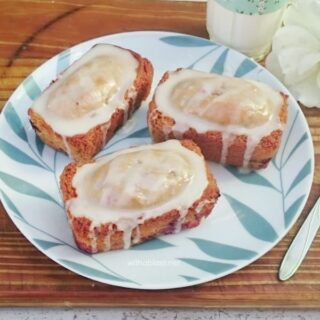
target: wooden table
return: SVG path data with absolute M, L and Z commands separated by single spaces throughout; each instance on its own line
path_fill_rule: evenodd
M 304 263 L 297 273 L 290 281 L 282 283 L 277 280 L 277 273 L 280 261 L 289 244 L 320 192 L 320 110 L 302 108 L 310 126 L 315 146 L 316 169 L 312 190 L 302 215 L 289 233 L 273 250 L 251 265 L 227 277 L 198 286 L 174 290 L 150 291 L 129 290 L 98 283 L 79 276 L 59 266 L 34 248 L 14 226 L 1 205 L 0 207 L 0 305 L 7 306 L 150 306 L 213 307 L 284 307 L 305 308 L 320 307 L 320 236 L 317 237 Z M 207 37 L 205 26 L 205 3 L 197 2 L 180 2 L 149 0 L 75 0 L 71 1 L 63 0 L 50 1 L 44 0 L 0 0 L 0 110 L 20 82 L 45 60 L 66 48 L 87 39 L 112 33 L 137 30 L 164 30 L 182 32 Z

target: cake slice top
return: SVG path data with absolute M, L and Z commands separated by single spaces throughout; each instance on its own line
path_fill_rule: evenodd
M 85 217 L 92 221 L 92 225 L 96 226 L 106 223 L 128 223 L 136 225 L 175 209 L 184 215 L 190 206 L 201 197 L 208 184 L 207 170 L 205 161 L 197 146 L 193 142 L 189 142 L 194 151 L 183 145 L 185 143 L 175 140 L 170 140 L 163 143 L 134 147 L 105 156 L 93 162 L 78 167 L 72 181 L 76 196 L 66 201 L 66 209 L 75 217 Z
M 283 125 L 279 115 L 281 108 L 284 104 L 284 99 L 282 94 L 265 84 L 256 81 L 225 76 L 187 69 L 178 69 L 178 70 L 166 73 L 156 90 L 154 98 L 158 110 L 172 118 L 176 121 L 176 131 L 184 132 L 190 128 L 196 129 L 198 133 L 209 131 L 221 131 L 236 135 L 243 135 L 253 134 L 261 137 L 270 132 L 277 129 L 282 129 Z
M 131 51 L 115 46 L 107 44 L 99 44 L 94 46 L 62 73 L 58 77 L 40 96 L 31 107 L 35 111 L 42 116 L 55 132 L 64 136 L 71 136 L 84 133 L 97 125 L 108 121 L 112 115 L 116 108 L 126 109 L 127 105 L 127 100 L 131 95 L 135 94 L 134 82 L 137 76 L 137 72 L 139 61 Z

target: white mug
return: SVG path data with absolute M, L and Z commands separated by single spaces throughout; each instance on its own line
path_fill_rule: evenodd
M 281 24 L 284 11 L 289 0 L 207 0 L 207 29 L 211 40 L 235 49 L 259 61 L 263 59 L 270 49 L 273 36 Z

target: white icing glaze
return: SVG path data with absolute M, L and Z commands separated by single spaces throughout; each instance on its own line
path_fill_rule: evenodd
M 83 165 L 77 171 L 73 179 L 72 184 L 76 191 L 78 197 L 68 200 L 65 207 L 76 217 L 86 217 L 92 221 L 91 228 L 107 223 L 112 223 L 116 225 L 118 230 L 123 231 L 124 247 L 128 248 L 131 243 L 132 230 L 144 221 L 175 209 L 179 210 L 181 218 L 184 219 L 188 208 L 201 196 L 208 183 L 205 164 L 203 157 L 184 147 L 176 140 L 171 140 L 158 144 L 141 146 L 123 150 L 99 159 L 95 162 Z M 117 190 L 114 199 L 110 196 L 106 202 L 105 191 L 111 186 L 115 188 L 122 184 L 122 189 Z M 174 184 L 174 180 L 166 180 L 167 174 L 171 173 L 167 170 L 174 170 L 178 179 Z M 159 197 L 153 196 L 151 200 L 144 199 L 142 189 L 148 186 L 148 190 L 145 194 L 149 196 L 160 193 Z M 130 208 L 135 191 L 139 199 L 144 200 Z M 138 169 L 138 162 L 134 167 L 131 163 L 137 160 L 141 161 L 140 165 L 144 170 Z M 162 158 L 155 162 L 151 152 Z M 181 176 L 188 178 L 181 183 Z M 125 172 L 118 177 L 121 168 Z M 139 235 L 138 233 L 133 241 L 138 241 Z M 128 157 L 128 162 L 123 161 L 124 157 Z M 92 181 L 96 181 L 96 186 L 92 185 Z M 133 174 L 137 170 L 137 175 Z M 123 178 L 127 175 L 127 179 Z
M 88 178 L 88 183 L 96 184 L 97 188 L 92 188 L 92 192 L 99 195 L 97 199 L 101 205 L 106 205 L 113 208 L 131 209 L 132 208 L 148 207 L 156 205 L 164 199 L 178 192 L 189 182 L 192 177 L 189 167 L 189 163 L 182 157 L 178 154 L 161 150 L 144 150 L 143 152 L 139 151 L 121 155 L 109 161 L 107 165 L 102 167 L 90 178 Z
M 104 249 L 105 251 L 109 251 L 111 248 L 111 234 L 113 233 L 109 232 L 105 237 L 104 240 L 104 244 L 105 248 Z
M 189 209 L 188 207 L 183 206 L 180 210 L 180 215 L 176 222 L 173 233 L 179 233 L 181 231 L 183 223 L 185 222 L 185 219 L 188 213 Z
M 113 113 L 118 108 L 123 110 L 127 116 L 127 104 L 125 101 L 125 93 L 129 97 L 133 97 L 137 94 L 133 84 L 137 74 L 138 61 L 126 50 L 107 44 L 99 44 L 92 48 L 78 60 L 62 73 L 58 77 L 56 81 L 50 85 L 34 103 L 32 109 L 41 115 L 52 128 L 56 132 L 63 136 L 72 136 L 78 134 L 85 133 L 90 129 L 97 125 L 108 121 Z
M 183 222 L 184 222 L 184 218 L 180 217 L 179 217 L 176 222 L 174 228 L 173 233 L 179 233 L 181 231 Z
M 188 208 L 185 208 L 180 211 L 180 216 L 176 222 L 173 233 L 179 233 L 181 230 L 184 223 L 185 223 L 186 217 L 188 213 Z M 199 202 L 195 209 L 196 214 L 200 214 L 204 207 L 208 204 L 212 204 L 214 200 L 210 199 L 204 199 L 203 201 Z M 201 220 L 202 222 L 202 219 L 205 217 L 202 217 Z
M 234 135 L 234 134 L 227 132 L 222 132 L 222 147 L 221 156 L 220 160 L 221 164 L 225 164 L 227 159 L 228 151 L 229 147 L 232 143 L 235 136 Z
M 91 251 L 93 252 L 97 252 L 97 238 L 95 234 L 94 226 L 90 226 L 89 236 L 90 240 Z
M 123 247 L 124 249 L 128 249 L 131 245 L 131 241 L 132 233 L 133 230 L 137 225 L 135 220 L 128 218 L 121 218 L 116 222 L 117 228 L 117 229 L 122 231 L 123 233 Z
M 138 224 L 136 227 L 136 232 L 134 237 L 132 241 L 133 244 L 135 244 L 139 243 L 141 239 L 140 227 Z
M 69 157 L 72 157 L 72 154 L 71 149 L 67 140 L 67 137 L 63 136 L 62 135 L 62 140 L 65 148 L 65 152 L 67 153 Z
M 165 115 L 174 119 L 175 123 L 171 130 L 175 133 L 177 139 L 190 128 L 194 128 L 199 133 L 210 131 L 221 132 L 223 141 L 221 159 L 222 164 L 226 161 L 228 149 L 236 135 L 244 135 L 248 136 L 244 162 L 243 167 L 248 165 L 256 146 L 263 137 L 278 129 L 284 129 L 279 117 L 280 109 L 284 102 L 281 94 L 265 84 L 254 81 L 223 76 L 187 69 L 183 69 L 169 73 L 169 78 L 156 88 L 155 97 L 157 109 Z
M 102 145 L 103 147 L 106 143 L 107 133 L 111 124 L 111 122 L 109 122 L 105 123 L 102 127 L 101 125 L 102 134 L 103 132 L 102 136 L 103 138 Z
M 211 204 L 212 202 L 212 200 L 204 199 L 203 201 L 199 202 L 198 206 L 195 209 L 196 213 L 199 214 L 200 214 L 203 209 L 207 204 Z
M 248 168 L 250 160 L 257 144 L 259 143 L 262 137 L 258 135 L 257 136 L 253 135 L 248 135 L 247 138 L 247 140 L 245 152 L 243 158 L 243 166 L 244 168 Z

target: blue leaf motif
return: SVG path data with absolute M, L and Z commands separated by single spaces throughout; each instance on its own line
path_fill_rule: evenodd
M 245 75 L 257 67 L 257 64 L 251 60 L 247 58 L 246 59 L 242 61 L 242 62 L 237 69 L 234 76 L 237 77 L 241 77 Z
M 97 159 L 110 153 L 106 153 L 104 152 L 113 146 L 125 140 L 132 138 L 149 138 L 150 136 L 148 127 L 145 127 L 134 132 L 129 135 L 118 140 L 108 145 L 107 146 L 103 151 L 102 153 L 98 153 L 100 154 L 94 158 Z
M 7 107 L 5 108 L 3 113 L 6 120 L 11 129 L 13 130 L 18 137 L 27 142 L 28 141 L 24 126 L 23 125 L 18 115 L 13 107 L 11 103 L 8 103 Z
M 230 264 L 226 263 L 216 262 L 206 260 L 187 258 L 180 258 L 179 260 L 183 261 L 185 263 L 202 270 L 212 274 L 218 274 L 224 272 L 233 268 L 236 267 L 234 264 Z
M 37 187 L 25 181 L 13 176 L 6 173 L 0 171 L 0 179 L 9 187 L 17 192 L 27 195 L 51 201 L 55 203 L 60 206 L 62 205 L 58 203 L 58 202 L 45 192 Z
M 144 127 L 146 128 L 143 128 L 132 133 L 128 136 L 127 135 L 126 139 L 131 138 L 146 138 L 150 137 L 149 131 L 148 127 Z
M 44 240 L 38 239 L 33 239 L 42 249 L 47 250 L 53 247 L 59 246 L 63 244 L 59 243 Z
M 282 166 L 283 168 L 285 165 L 294 153 L 304 141 L 308 139 L 308 135 L 306 131 L 301 137 L 299 140 L 290 152 L 287 158 Z
M 7 156 L 16 161 L 24 164 L 38 166 L 38 167 L 42 167 L 41 165 L 19 149 L 14 146 L 6 141 L 0 138 L 0 150 L 2 150 Z
M 187 282 L 191 282 L 199 280 L 198 278 L 191 276 L 183 275 L 179 275 L 187 281 Z
M 295 216 L 299 208 L 305 197 L 305 195 L 302 195 L 294 201 L 291 205 L 285 212 L 285 225 L 287 228 L 290 224 L 292 220 Z
M 249 184 L 262 186 L 271 188 L 280 192 L 275 186 L 264 177 L 257 172 L 255 171 L 247 172 L 243 172 L 237 168 L 231 166 L 227 166 L 226 169 L 229 172 L 234 176 L 240 180 L 241 182 Z
M 271 162 L 278 171 L 280 170 L 277 163 L 277 154 L 272 158 Z
M 196 238 L 190 238 L 198 247 L 202 251 L 211 257 L 222 259 L 237 260 L 245 260 L 250 259 L 257 255 L 257 253 L 253 251 L 234 246 L 224 244 L 212 241 Z
M 305 177 L 311 173 L 311 159 L 309 159 L 301 169 L 295 178 L 292 182 L 286 194 L 286 197 L 290 192 L 290 191 L 302 181 Z
M 186 68 L 190 69 L 193 69 L 197 63 L 206 57 L 214 51 L 220 48 L 220 46 L 215 46 L 214 48 L 209 50 L 209 51 L 202 55 L 198 58 L 191 64 Z
M 270 223 L 263 217 L 251 208 L 234 198 L 228 195 L 224 194 L 225 197 L 236 215 L 240 222 L 247 231 L 253 236 L 258 239 L 269 242 L 274 242 L 278 237 L 276 232 Z
M 204 47 L 216 45 L 214 43 L 206 39 L 190 36 L 185 36 L 181 35 L 183 36 L 168 36 L 160 38 L 160 41 L 173 46 L 182 47 Z
M 275 167 L 279 170 L 279 166 L 281 169 L 284 165 L 283 159 L 286 148 L 291 136 L 293 130 L 295 126 L 296 120 L 298 119 L 299 111 L 300 110 L 297 110 L 293 120 L 291 123 L 290 127 L 288 127 L 288 133 L 285 141 L 284 141 L 282 150 L 280 160 L 280 165 L 278 166 L 276 162 L 279 155 L 279 152 L 277 152 L 277 153 L 273 159 L 274 159 L 274 163 Z
M 175 247 L 172 244 L 163 240 L 157 238 L 152 240 L 151 240 L 138 245 L 130 248 L 130 250 L 138 251 L 149 250 L 155 250 L 167 248 L 171 247 Z
M 41 93 L 41 90 L 38 85 L 34 79 L 32 75 L 31 75 L 23 82 L 23 86 L 28 96 L 31 100 L 35 100 Z
M 24 222 L 25 219 L 24 218 L 13 202 L 11 200 L 4 192 L 1 192 L 3 197 L 3 199 L 6 204 L 9 208 L 10 209 L 20 217 Z
M 210 73 L 223 74 L 224 72 L 224 70 L 225 64 L 229 49 L 225 49 L 218 58 L 214 64 L 210 71 Z
M 36 138 L 35 142 L 36 140 L 36 145 L 39 155 L 41 155 L 42 156 L 44 148 L 44 144 L 42 140 L 37 136 L 39 135 L 36 135 L 35 140 Z
M 63 71 L 69 66 L 70 62 L 70 49 L 68 49 L 59 54 L 57 61 L 57 74 L 59 74 Z
M 125 281 L 131 281 L 127 279 L 123 279 L 113 275 L 85 265 L 72 261 L 64 259 L 59 259 L 60 262 L 70 268 L 77 271 L 78 272 L 83 275 L 88 275 L 93 277 L 106 279 L 108 280 L 124 282 Z

